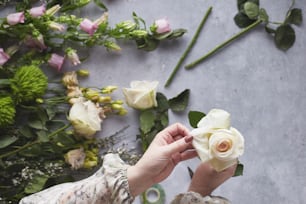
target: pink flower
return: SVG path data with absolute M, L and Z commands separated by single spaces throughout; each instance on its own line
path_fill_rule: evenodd
M 26 46 L 27 44 L 27 46 L 32 48 L 36 48 L 42 51 L 43 50 L 47 48 L 46 44 L 45 46 L 43 35 L 39 34 L 41 35 L 39 35 L 35 38 L 33 38 L 33 37 L 29 35 L 25 37 L 24 42 Z
M 0 64 L 1 66 L 5 64 L 10 58 L 10 56 L 6 53 L 4 51 L 1 47 L 0 50 Z
M 168 20 L 165 18 L 163 18 L 155 21 L 156 29 L 156 33 L 160 34 L 171 31 L 170 25 Z
M 69 59 L 74 66 L 75 66 L 81 63 L 77 54 L 75 50 L 70 48 L 71 49 L 67 49 L 67 51 L 66 51 L 68 59 Z
M 65 57 L 64 59 L 64 57 L 57 54 L 53 53 L 48 61 L 49 66 L 50 66 L 57 69 L 59 71 L 60 71 L 64 62 Z
M 43 5 L 36 7 L 31 8 L 29 11 L 30 15 L 33 17 L 39 17 L 43 15 L 46 11 L 46 8 L 44 3 Z
M 98 26 L 98 25 L 90 20 L 85 18 L 80 24 L 80 28 L 84 31 L 88 33 L 89 35 L 93 35 L 96 30 L 97 30 Z
M 24 13 L 25 12 L 20 12 L 16 13 L 13 13 L 8 15 L 7 18 L 7 23 L 10 25 L 15 25 L 19 23 L 24 23 L 25 18 Z

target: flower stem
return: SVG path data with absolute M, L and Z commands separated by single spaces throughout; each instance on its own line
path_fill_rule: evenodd
M 250 31 L 256 27 L 262 22 L 261 20 L 257 20 L 252 24 L 242 30 L 238 33 L 233 36 L 221 44 L 217 46 L 206 54 L 200 58 L 191 63 L 186 65 L 185 68 L 186 69 L 190 69 L 194 67 L 198 64 L 205 60 L 209 57 L 214 54 L 222 48 L 229 44 L 241 36 L 245 34 Z
M 35 141 L 28 143 L 14 150 L 1 155 L 0 154 L 0 159 L 13 155 L 25 149 L 41 142 L 40 140 L 36 139 Z M 48 135 L 49 139 L 50 138 L 62 131 L 68 128 L 69 126 L 70 128 L 70 124 L 68 124 L 60 128 Z
M 182 55 L 175 67 L 170 76 L 166 82 L 165 87 L 168 87 L 172 81 L 176 73 L 179 69 L 181 65 L 185 59 L 196 42 L 199 35 L 208 17 L 212 10 L 212 7 L 209 7 L 205 14 L 196 31 L 195 34 L 192 39 L 188 46 Z

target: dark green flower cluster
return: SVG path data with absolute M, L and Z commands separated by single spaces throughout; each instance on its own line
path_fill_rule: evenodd
M 40 68 L 34 65 L 30 65 L 32 66 L 24 66 L 18 69 L 15 74 L 13 78 L 10 80 L 12 84 L 10 84 L 15 101 L 17 104 L 29 102 L 41 97 L 45 94 L 47 87 L 48 83 L 48 79 L 46 75 L 42 72 Z
M 0 98 L 0 128 L 3 127 L 7 127 L 5 126 L 12 125 L 14 122 L 15 115 L 16 111 L 15 108 L 14 103 L 11 97 L 7 96 L 5 96 Z

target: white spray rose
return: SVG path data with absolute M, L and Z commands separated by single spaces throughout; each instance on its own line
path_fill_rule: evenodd
M 83 136 L 88 139 L 92 139 L 94 134 L 98 131 L 102 130 L 101 129 L 101 123 L 102 121 L 99 115 L 101 110 L 97 108 L 95 104 L 91 101 L 85 101 L 87 102 L 80 101 L 76 101 L 78 102 L 74 103 L 70 110 L 69 115 L 69 119 L 72 124 L 73 127 L 75 132 L 79 135 Z
M 194 129 L 190 134 L 194 137 L 193 141 L 193 145 L 197 152 L 200 158 L 204 162 L 209 161 L 216 171 L 221 171 L 229 167 L 237 162 L 238 157 L 242 155 L 244 151 L 244 139 L 240 132 L 234 128 L 230 126 L 230 114 L 224 110 L 218 109 L 212 109 L 205 117 L 201 119 L 197 125 L 198 128 Z
M 130 88 L 123 88 L 123 93 L 125 97 L 126 102 L 129 106 L 134 108 L 137 109 L 146 109 L 157 106 L 156 95 L 156 90 L 158 85 L 158 81 L 151 81 L 153 82 L 147 81 L 132 81 L 130 84 Z

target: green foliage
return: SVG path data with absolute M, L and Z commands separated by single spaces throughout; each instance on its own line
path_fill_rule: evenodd
M 188 104 L 189 99 L 190 91 L 191 90 L 187 89 L 185 90 L 177 96 L 169 100 L 169 105 L 172 111 L 177 112 L 184 111 L 186 108 Z
M 181 112 L 185 110 L 188 104 L 189 98 L 189 94 L 190 90 L 186 89 L 175 97 L 169 99 L 163 94 L 158 92 L 156 96 L 157 103 L 157 107 L 152 108 L 141 111 L 139 119 L 140 127 L 140 135 L 136 136 L 142 141 L 142 148 L 144 152 L 148 147 L 158 132 L 159 132 L 168 126 L 169 122 L 168 113 L 169 109 L 175 112 Z
M 197 125 L 200 120 L 204 117 L 206 116 L 206 114 L 202 112 L 198 111 L 190 111 L 188 114 L 189 124 L 190 122 L 191 127 L 196 128 L 197 128 Z
M 284 21 L 279 23 L 279 22 L 269 22 L 269 16 L 264 8 L 259 8 L 259 0 L 254 1 L 252 0 L 237 0 L 238 9 L 238 13 L 235 15 L 234 20 L 237 26 L 241 28 L 245 28 L 253 24 L 258 20 L 259 20 L 265 24 L 265 30 L 274 37 L 274 40 L 276 47 L 284 51 L 288 50 L 294 45 L 296 36 L 295 35 L 295 31 L 292 26 L 293 25 L 299 26 L 302 22 L 302 10 L 297 8 L 293 8 L 294 0 L 292 1 L 292 5 L 287 12 L 287 14 Z M 276 24 L 275 28 L 270 26 Z
M 244 166 L 242 163 L 238 163 L 234 174 L 233 177 L 240 176 L 244 175 L 243 174 Z

